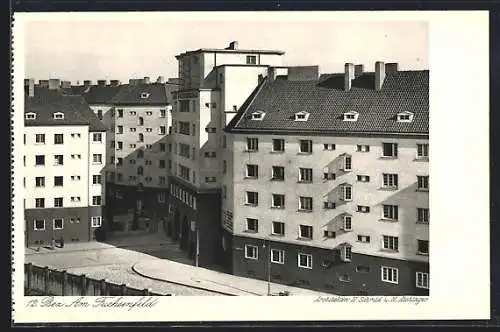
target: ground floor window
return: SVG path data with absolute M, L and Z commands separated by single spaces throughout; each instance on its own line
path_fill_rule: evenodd
M 34 230 L 45 230 L 45 220 L 34 220 Z
M 64 228 L 64 220 L 62 218 L 58 218 L 53 220 L 53 229 L 56 230 L 60 230 Z
M 245 258 L 250 259 L 258 259 L 258 248 L 257 246 L 249 245 L 245 245 Z
M 91 227 L 100 227 L 102 224 L 102 217 L 100 216 L 95 216 L 91 218 Z
M 312 255 L 308 254 L 299 253 L 298 256 L 298 266 L 302 268 L 305 268 L 312 269 Z
M 429 289 L 429 273 L 421 272 L 416 272 L 416 287 L 419 288 Z
M 390 283 L 394 283 L 397 284 L 398 282 L 398 270 L 397 268 L 382 266 L 381 269 L 381 277 L 382 281 Z
M 285 253 L 284 250 L 275 249 L 271 249 L 271 262 L 280 264 L 284 264 L 284 257 Z

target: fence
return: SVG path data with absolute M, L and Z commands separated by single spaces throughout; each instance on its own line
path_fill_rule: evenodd
M 148 289 L 138 289 L 130 287 L 124 284 L 117 284 L 103 279 L 98 280 L 82 275 L 78 275 L 45 267 L 36 266 L 31 263 L 27 263 L 24 267 L 24 288 L 26 294 L 38 294 L 58 296 L 153 296 L 170 296 L 173 294 L 158 294 L 150 292 Z

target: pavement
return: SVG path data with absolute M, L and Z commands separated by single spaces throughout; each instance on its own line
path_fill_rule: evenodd
M 147 288 L 157 294 L 171 294 L 183 296 L 227 295 L 244 296 L 267 296 L 267 281 L 235 276 L 209 269 L 193 266 L 193 260 L 188 258 L 186 253 L 180 249 L 177 244 L 162 234 L 140 234 L 112 238 L 105 242 L 68 243 L 62 248 L 25 248 L 25 262 L 30 262 L 39 266 L 47 266 L 76 274 L 83 274 L 93 278 L 103 279 L 141 289 Z M 270 283 L 271 294 L 275 295 L 281 292 L 288 291 L 290 296 L 299 295 L 312 296 L 333 295 L 290 286 Z

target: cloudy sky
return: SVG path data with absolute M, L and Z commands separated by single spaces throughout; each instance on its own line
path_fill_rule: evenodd
M 37 79 L 58 78 L 73 81 L 105 79 L 118 79 L 125 82 L 130 78 L 149 76 L 153 79 L 158 76 L 177 77 L 177 62 L 174 56 L 184 51 L 202 48 L 225 48 L 230 41 L 237 40 L 241 49 L 278 49 L 286 52 L 283 60 L 285 65 L 319 65 L 321 73 L 343 71 L 343 63 L 348 62 L 364 64 L 367 69 L 373 68 L 375 61 L 399 62 L 401 69 L 428 69 L 428 23 L 420 21 L 341 20 L 329 19 L 313 20 L 267 16 L 258 20 L 254 16 L 243 19 L 231 14 L 215 18 L 211 15 L 191 17 L 169 16 L 137 14 L 108 17 L 102 15 L 94 17 L 69 13 L 64 15 L 32 17 L 23 21 L 24 33 L 25 76 Z

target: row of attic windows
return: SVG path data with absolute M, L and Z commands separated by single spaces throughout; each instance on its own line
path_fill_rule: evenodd
M 32 112 L 29 112 L 25 114 L 25 119 L 29 120 L 33 120 L 36 119 L 36 113 Z M 53 119 L 60 120 L 64 119 L 64 113 L 60 112 L 56 112 L 54 113 L 53 114 Z
M 406 112 L 401 112 L 397 114 L 397 122 L 412 122 L 415 115 L 411 112 L 405 111 Z M 359 113 L 354 111 L 350 112 L 343 113 L 343 121 L 347 121 L 356 122 L 358 119 Z M 309 117 L 310 113 L 302 111 L 303 112 L 297 112 L 294 117 L 294 121 L 307 121 Z M 251 119 L 260 121 L 264 119 L 266 113 L 262 111 L 256 111 L 251 114 Z

